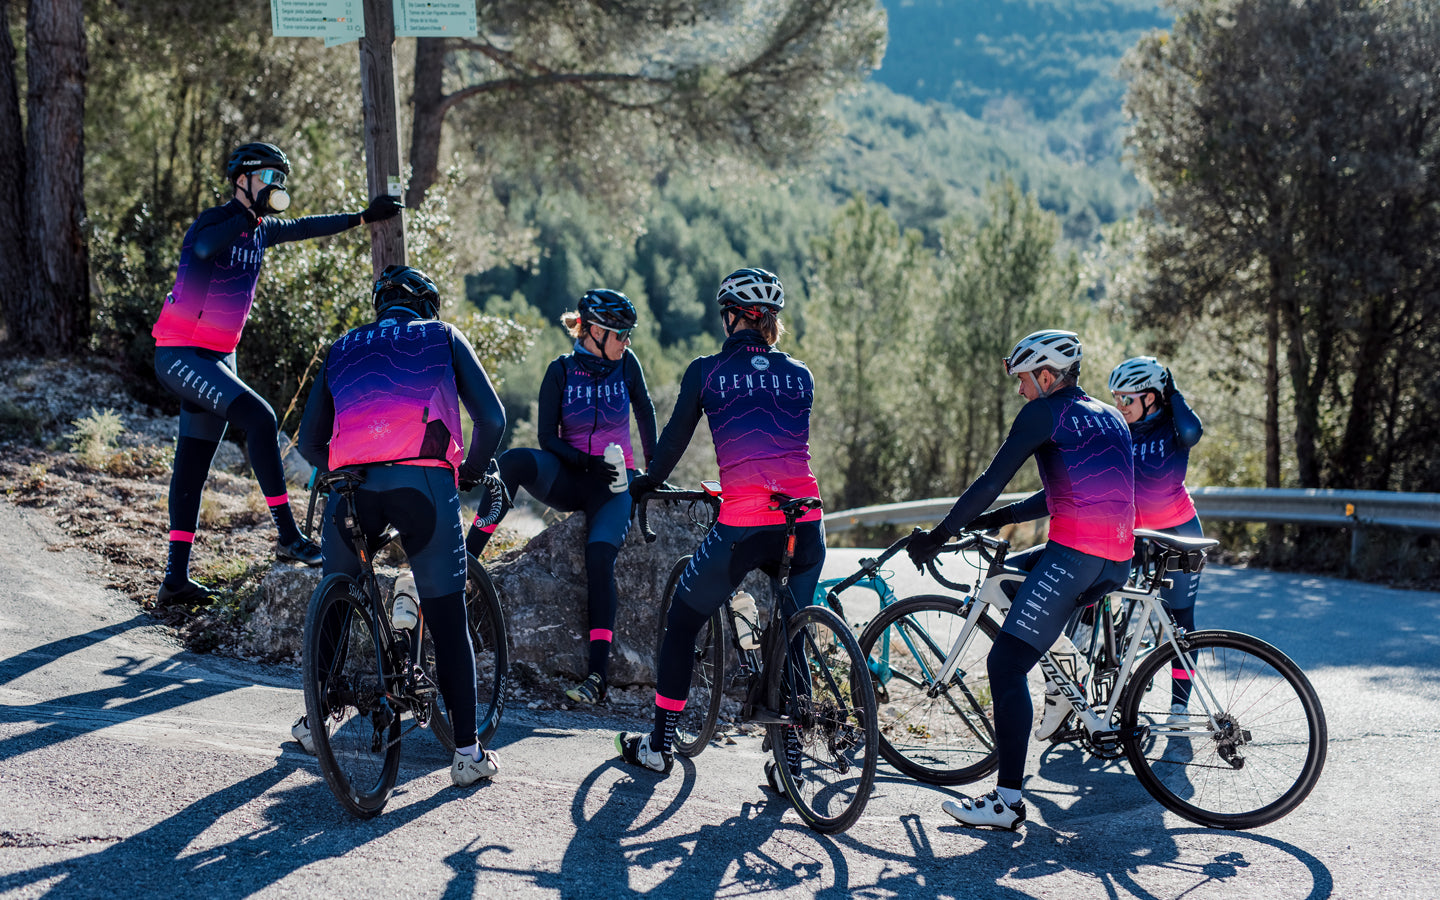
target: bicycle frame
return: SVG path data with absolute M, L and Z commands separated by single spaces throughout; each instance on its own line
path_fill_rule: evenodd
M 1112 727 L 1117 709 L 1138 659 L 1142 654 L 1141 640 L 1130 640 L 1120 656 L 1118 668 L 1112 675 L 1105 673 L 1105 679 L 1114 687 L 1098 706 L 1087 699 L 1081 672 L 1066 672 L 1065 660 L 1052 647 L 1041 657 L 1040 666 L 1046 677 L 1070 703 L 1084 730 L 1097 745 L 1118 746 L 1121 736 Z M 965 622 L 947 654 L 945 665 L 935 679 L 936 684 L 947 684 L 956 674 L 963 649 L 981 617 L 992 607 L 1002 622 L 1013 603 L 1003 586 L 1008 582 L 1022 583 L 1028 572 L 992 564 L 991 569 L 974 598 L 969 601 Z M 1144 587 L 1126 586 L 1111 593 L 1135 601 L 1144 617 L 1157 619 L 1162 642 L 1173 647 L 1180 662 L 1198 678 L 1192 697 L 1198 697 L 1209 727 L 1193 729 L 1196 734 L 1208 733 L 1215 725 L 1213 708 L 1207 697 L 1209 691 L 1189 656 L 1186 644 L 1161 604 L 1158 592 L 1163 585 L 1163 573 L 1141 580 Z M 1193 733 L 1188 725 L 1152 725 L 1172 733 Z M 1105 639 L 1112 654 L 1114 641 L 1113 626 L 1107 622 Z M 1099 688 L 1092 677 L 1091 690 Z

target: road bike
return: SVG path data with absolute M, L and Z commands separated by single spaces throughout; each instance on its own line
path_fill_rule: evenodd
M 1279 649 L 1253 636 L 1226 630 L 1181 631 L 1165 613 L 1158 597 L 1170 571 L 1198 571 L 1217 542 L 1137 529 L 1136 536 L 1148 544 L 1146 559 L 1136 580 L 1112 595 L 1136 604 L 1142 617 L 1159 628 L 1159 640 L 1148 650 L 1142 640 L 1117 641 L 1113 615 L 1096 616 L 1103 650 L 1089 659 L 1064 638 L 1041 658 L 1040 669 L 1072 707 L 1074 725 L 1054 739 L 1074 740 L 1101 759 L 1126 758 L 1143 787 L 1166 808 L 1191 821 L 1210 827 L 1248 829 L 1272 822 L 1296 808 L 1310 794 L 1324 766 L 1328 729 L 1319 699 L 1302 670 Z M 949 580 L 932 561 L 928 572 L 945 588 L 974 597 L 923 595 L 891 604 L 868 625 L 859 642 L 869 656 L 886 630 L 907 634 L 906 652 L 891 659 L 895 672 L 881 713 L 881 750 L 888 762 L 918 779 L 940 784 L 968 783 L 990 773 L 998 765 L 986 660 L 1016 591 L 1029 573 L 1004 564 L 1009 542 L 971 532 L 944 549 L 950 552 L 974 550 L 986 572 L 978 587 Z M 1177 681 L 1188 701 L 1183 714 L 1170 711 Z
M 774 494 L 771 507 L 785 515 L 786 529 L 782 559 L 773 573 L 768 622 L 752 621 L 732 606 L 733 595 L 702 627 L 694 651 L 695 673 L 673 746 L 686 757 L 696 757 L 712 739 L 722 698 L 733 689 L 742 699 L 739 719 L 766 726 L 765 748 L 772 752 L 774 764 L 766 768 L 773 789 L 787 796 L 806 825 L 821 833 L 843 832 L 860 817 L 871 792 L 878 759 L 878 737 L 870 679 L 856 638 L 840 617 L 827 608 L 805 605 L 786 620 L 783 616 L 795 543 L 796 523 L 807 511 L 820 507 L 820 500 Z M 721 503 L 719 483 L 704 482 L 702 491 L 661 489 L 642 494 L 638 508 L 645 539 L 655 539 L 647 520 L 648 503 L 657 500 L 702 504 L 714 517 Z M 674 564 L 661 599 L 657 645 L 657 663 L 668 612 L 691 555 L 685 555 Z M 787 758 L 787 740 L 800 746 L 800 767 L 793 771 Z M 735 665 L 726 667 L 726 645 Z
M 302 660 L 306 712 L 321 771 L 332 792 L 349 812 L 364 819 L 378 814 L 387 803 L 397 778 L 403 735 L 417 728 L 430 728 L 449 752 L 456 750 L 453 733 L 436 680 L 435 652 L 422 612 L 418 629 L 396 629 L 384 604 L 373 562 L 379 552 L 399 536 L 389 527 L 374 541 L 367 540 L 354 513 L 354 495 L 364 480 L 363 470 L 340 469 L 318 477 L 315 490 L 332 490 L 349 501 L 344 524 L 362 567 L 357 579 L 338 572 L 325 577 L 312 595 L 306 615 Z M 508 675 L 508 640 L 498 596 L 485 570 L 475 558 L 467 555 L 466 610 L 470 639 L 475 652 L 478 738 L 483 745 L 494 735 L 503 712 Z

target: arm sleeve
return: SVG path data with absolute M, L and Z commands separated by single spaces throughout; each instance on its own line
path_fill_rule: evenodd
M 1183 447 L 1191 447 L 1198 443 L 1203 435 L 1203 426 L 1199 418 L 1182 395 L 1177 391 L 1172 396 L 1170 402 L 1172 417 L 1179 444 Z
M 478 479 L 487 467 L 499 446 L 505 427 L 505 415 L 501 401 L 471 346 L 463 335 L 454 327 L 450 328 L 451 337 L 452 362 L 455 374 L 458 396 L 473 420 L 473 428 L 465 461 L 462 466 L 467 478 Z
M 701 400 L 702 374 L 702 359 L 695 359 L 683 375 L 676 404 L 669 420 L 659 438 L 648 472 L 653 478 L 662 481 L 669 477 L 686 449 L 703 412 Z
M 360 224 L 360 215 L 355 213 L 309 216 L 296 219 L 281 219 L 273 217 L 263 217 L 260 221 L 264 245 L 268 246 L 276 244 L 332 235 L 347 230 Z
M 1048 405 L 1033 401 L 1025 405 L 1013 423 L 1009 434 L 987 468 L 966 490 L 958 499 L 940 526 L 952 535 L 959 533 L 972 520 L 990 507 L 1023 463 L 1052 435 L 1054 428 L 1053 416 Z M 1043 492 L 1014 505 L 1028 509 L 1038 495 L 1043 502 Z
M 328 472 L 328 446 L 333 432 L 334 416 L 334 403 L 326 374 L 327 365 L 322 363 L 317 379 L 310 392 L 298 431 L 297 443 L 300 454 L 321 473 Z
M 654 406 L 649 394 L 643 371 L 637 358 L 627 349 L 625 358 L 627 387 L 632 409 L 638 428 L 645 466 L 647 470 L 654 456 L 657 439 L 657 424 Z
M 222 205 L 219 213 L 214 215 L 213 219 L 197 224 L 192 245 L 192 252 L 196 258 L 203 261 L 211 259 L 222 249 L 233 244 L 240 234 L 248 229 L 256 226 L 257 220 L 245 207 L 234 208 Z
M 537 420 L 538 441 L 542 449 L 553 454 L 566 464 L 575 468 L 585 468 L 589 462 L 587 455 L 565 442 L 560 436 L 560 418 L 565 378 L 563 356 L 551 362 L 542 382 L 538 399 Z

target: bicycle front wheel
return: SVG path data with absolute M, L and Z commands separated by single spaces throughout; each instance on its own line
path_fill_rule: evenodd
M 877 684 L 880 752 L 889 763 L 905 775 L 931 784 L 950 785 L 977 781 L 998 767 L 990 686 L 986 662 L 999 627 L 988 616 L 982 616 L 962 647 L 955 648 L 970 607 L 966 602 L 940 595 L 925 595 L 904 599 L 885 608 L 866 628 L 859 642 Z M 953 674 L 942 682 L 940 676 L 953 649 L 960 654 Z
M 508 633 L 498 594 L 485 568 L 473 555 L 467 554 L 468 571 L 465 592 L 467 622 L 474 655 L 477 708 L 476 715 L 477 739 L 484 747 L 492 739 L 502 718 L 508 684 Z M 437 738 L 448 751 L 456 750 L 453 729 L 439 695 L 431 707 L 431 727 Z M 434 674 L 433 648 L 429 644 L 427 627 L 427 640 L 423 655 L 427 672 Z
M 332 792 L 350 813 L 367 819 L 379 813 L 387 802 L 397 779 L 400 755 L 401 714 L 388 700 L 378 651 L 379 643 L 369 597 L 351 577 L 334 573 L 324 579 L 313 594 L 307 612 L 302 653 L 303 681 L 307 718 L 321 772 Z
M 727 608 L 723 606 L 701 628 L 692 652 L 693 667 L 691 684 L 684 708 L 678 717 L 673 747 L 681 755 L 692 758 L 699 755 L 713 738 L 723 691 L 723 612 Z M 673 567 L 662 595 L 656 630 L 657 639 L 655 660 L 658 671 L 669 611 L 682 574 L 692 558 L 687 555 L 680 558 Z
M 1258 638 L 1235 632 L 1215 630 L 1190 633 L 1185 643 L 1189 646 L 1178 665 L 1174 646 L 1166 643 L 1141 660 L 1127 687 L 1121 710 L 1126 756 L 1141 783 L 1164 807 L 1193 822 L 1215 828 L 1250 829 L 1277 820 L 1296 808 L 1315 787 L 1327 753 L 1327 725 L 1317 694 L 1300 668 L 1282 652 Z M 1188 708 L 1184 714 L 1170 714 L 1173 681 L 1189 681 Z
M 852 632 L 836 614 L 823 607 L 807 606 L 787 621 L 788 640 L 773 648 L 766 669 L 770 707 L 787 715 L 792 723 L 768 725 L 771 748 L 783 789 L 807 826 L 821 833 L 838 833 L 850 827 L 862 813 L 872 789 L 878 758 L 878 741 L 873 692 L 864 657 Z

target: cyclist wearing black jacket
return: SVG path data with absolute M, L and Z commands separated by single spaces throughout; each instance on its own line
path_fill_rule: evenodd
M 274 217 L 290 205 L 284 182 L 291 169 L 284 152 L 270 143 L 248 143 L 234 150 L 225 168 L 234 190 L 230 202 L 203 211 L 184 237 L 175 284 L 164 302 L 152 334 L 156 341 L 155 368 L 159 381 L 182 401 L 169 497 L 169 547 L 166 571 L 157 595 L 160 603 L 206 604 L 214 596 L 210 589 L 189 578 L 189 561 L 198 523 L 203 487 L 216 450 L 230 424 L 245 431 L 249 459 L 278 533 L 277 558 L 317 565 L 322 561 L 319 547 L 297 529 L 291 509 L 277 439 L 277 421 L 272 407 L 238 377 L 235 352 L 252 306 L 266 248 L 275 244 L 325 236 L 396 215 L 401 207 L 395 197 L 377 197 L 364 212 L 287 220 Z
M 631 497 L 622 485 L 639 470 L 630 439 L 630 420 L 633 411 L 645 460 L 649 460 L 655 448 L 656 417 L 640 363 L 628 346 L 638 317 L 631 299 L 616 290 L 598 289 L 587 292 L 562 320 L 575 342 L 573 352 L 555 359 L 547 370 L 539 392 L 537 429 L 540 448 L 512 448 L 500 456 L 497 469 L 503 492 L 492 480 L 466 540 L 468 550 L 478 558 L 519 486 L 545 505 L 564 512 L 583 511 L 587 522 L 585 557 L 588 609 L 588 676 L 565 692 L 569 700 L 590 705 L 606 698 L 608 665 L 619 601 L 615 580 L 616 560 L 630 525 Z M 609 445 L 618 446 L 621 458 L 614 463 L 604 458 Z
M 435 646 L 438 685 L 450 715 L 457 748 L 451 766 L 452 781 L 460 787 L 494 775 L 499 768 L 494 755 L 477 741 L 475 663 L 465 611 L 464 589 L 467 572 L 457 485 L 479 482 L 498 445 L 506 421 L 500 401 L 469 343 L 456 328 L 438 320 L 439 296 L 433 281 L 416 269 L 391 265 L 374 283 L 373 300 L 378 321 L 352 330 L 332 345 L 307 403 L 300 430 L 300 452 L 322 472 L 345 467 L 361 468 L 365 479 L 355 495 L 353 512 L 338 494 L 330 494 L 323 532 L 325 573 L 359 574 L 361 566 L 342 521 L 352 511 L 368 539 L 374 539 L 390 525 L 397 529 L 415 581 L 424 620 Z M 303 716 L 292 729 L 292 736 L 313 753 L 307 721 Z M 467 453 L 462 440 L 460 404 L 470 413 L 474 426 Z

